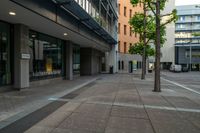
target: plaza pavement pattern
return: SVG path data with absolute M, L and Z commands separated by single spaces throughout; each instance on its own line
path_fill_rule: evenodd
M 100 76 L 95 80 L 67 94 L 60 97 L 56 96 L 49 97 L 46 99 L 49 103 L 37 110 L 27 115 L 0 129 L 0 133 L 18 133 L 22 132 L 29 133 L 200 133 L 200 96 L 168 82 L 162 79 L 162 92 L 160 93 L 152 92 L 153 86 L 153 79 L 152 75 L 148 75 L 146 80 L 140 80 L 139 74 L 116 74 L 112 75 L 106 74 Z

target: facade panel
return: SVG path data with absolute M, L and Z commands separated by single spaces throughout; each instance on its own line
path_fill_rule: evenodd
M 200 36 L 196 36 L 193 34 L 200 33 L 200 8 L 199 8 L 195 5 L 190 5 L 188 6 L 177 6 L 177 9 L 179 18 L 177 22 L 176 23 L 176 36 L 175 40 L 176 54 L 177 55 L 176 59 L 176 63 L 181 65 L 186 68 L 192 70 L 200 70 L 199 63 L 200 65 Z

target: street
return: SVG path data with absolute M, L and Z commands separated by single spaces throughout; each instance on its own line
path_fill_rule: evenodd
M 167 79 L 178 83 L 186 86 L 190 88 L 199 92 L 200 92 L 200 72 L 196 71 L 198 72 L 188 72 L 176 73 L 165 71 L 166 72 L 162 72 L 162 77 Z
M 199 91 L 193 85 L 198 85 L 199 75 L 195 75 L 196 79 L 191 80 L 192 86 L 189 81 L 190 77 L 187 73 L 178 73 L 162 72 L 162 92 L 158 93 L 152 92 L 153 88 L 153 74 L 148 74 L 146 80 L 140 80 L 140 74 L 136 73 L 130 74 L 116 74 L 112 75 L 108 74 L 100 75 L 87 80 L 87 78 L 79 78 L 74 81 L 79 80 L 79 89 L 75 87 L 75 81 L 73 87 L 67 86 L 68 92 L 60 89 L 71 82 L 65 83 L 58 83 L 62 85 L 56 87 L 58 91 L 52 90 L 57 86 L 49 87 L 48 92 L 50 88 L 55 95 L 45 93 L 46 86 L 40 87 L 44 89 L 43 98 L 32 99 L 32 101 L 26 101 L 30 104 L 26 104 L 17 114 L 11 114 L 7 113 L 6 117 L 0 122 L 1 127 L 0 132 L 3 133 L 19 133 L 23 132 L 30 133 L 86 133 L 181 133 L 200 133 L 200 95 L 168 82 L 163 79 L 171 80 L 180 84 L 185 83 L 183 85 Z M 31 107 L 33 111 L 28 113 L 31 103 L 35 103 Z M 19 95 L 25 91 L 20 92 L 12 92 L 15 97 L 14 93 Z M 10 92 L 8 92 L 0 95 L 6 97 Z M 23 116 L 21 112 L 27 112 L 27 114 Z M 87 84 L 80 86 L 83 82 L 87 82 Z M 11 110 L 8 103 L 7 110 Z M 22 106 L 16 102 L 18 101 L 15 101 L 18 106 Z M 178 75 L 182 76 L 179 80 Z M 7 111 L 3 110 L 1 114 Z M 25 93 L 23 97 L 27 97 Z M 36 97 L 38 92 L 35 92 Z M 13 97 L 9 96 L 8 99 Z M 30 97 L 33 94 L 29 94 Z

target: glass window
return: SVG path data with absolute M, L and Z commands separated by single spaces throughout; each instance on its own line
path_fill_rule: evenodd
M 200 21 L 200 16 L 197 16 L 197 20 Z
M 124 35 L 126 35 L 127 31 L 127 27 L 128 26 L 124 25 Z
M 181 21 L 185 21 L 185 16 L 180 16 L 179 19 Z
M 176 26 L 180 29 L 184 29 L 186 26 L 183 24 L 179 24 Z
M 119 40 L 118 43 L 118 52 L 120 52 L 120 46 L 121 48 L 120 42 Z
M 118 12 L 120 15 L 120 4 L 118 4 Z
M 49 78 L 60 76 L 61 76 L 62 64 L 62 52 L 61 48 L 64 42 L 61 40 L 44 34 L 32 31 L 30 31 L 30 38 L 29 49 L 31 56 L 29 68 L 30 74 L 30 78 L 31 80 L 35 80 Z
M 130 9 L 129 17 L 131 18 L 132 16 L 132 10 Z
M 74 46 L 73 51 L 73 74 L 80 74 L 80 47 L 76 46 Z
M 130 36 L 132 36 L 132 27 L 130 27 Z
M 3 85 L 11 84 L 11 76 L 10 59 L 10 25 L 0 22 L 0 86 Z
M 127 44 L 128 43 L 124 42 L 124 53 L 128 52 L 127 51 Z
M 118 34 L 120 34 L 120 23 L 118 23 Z
M 124 15 L 126 18 L 126 12 L 127 8 L 125 6 L 124 8 Z

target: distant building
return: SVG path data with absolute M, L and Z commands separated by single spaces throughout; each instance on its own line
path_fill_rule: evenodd
M 176 23 L 176 31 L 175 29 L 176 34 L 175 43 L 175 63 L 178 64 L 182 65 L 184 67 L 190 68 L 191 66 L 191 70 L 200 70 L 200 36 L 198 37 L 196 37 L 192 34 L 200 32 L 200 7 L 195 5 L 189 5 L 187 6 L 177 6 L 178 14 L 179 18 L 177 22 Z
M 166 41 L 163 46 L 162 48 L 161 46 L 161 69 L 165 69 L 169 70 L 170 66 L 175 63 L 175 50 L 174 46 L 175 42 L 175 24 L 176 23 L 172 22 L 171 23 L 166 25 L 166 34 L 165 39 L 166 37 Z M 166 2 L 166 5 L 164 11 L 161 12 L 161 14 L 166 14 L 170 13 L 176 8 L 175 5 L 175 0 L 170 0 Z
M 172 22 L 166 25 L 166 37 L 165 35 L 166 40 L 164 44 L 162 45 L 161 50 L 161 60 L 160 58 L 161 69 L 165 70 L 169 70 L 171 65 L 175 63 L 175 46 L 174 48 L 175 40 L 175 24 L 176 23 Z M 168 14 L 172 12 L 175 8 L 175 0 L 169 0 L 171 1 L 167 1 L 165 7 L 163 11 L 161 11 L 161 15 Z M 150 62 L 149 66 L 153 64 L 155 61 L 155 57 L 149 57 L 149 64 Z M 152 47 L 155 47 L 154 42 L 151 42 Z M 168 18 L 163 18 L 162 21 L 166 21 L 164 20 Z
M 118 68 L 119 72 L 131 72 L 134 68 L 135 67 L 140 69 L 142 66 L 142 60 L 141 56 L 137 55 L 132 55 L 128 53 L 129 49 L 130 46 L 139 41 L 139 35 L 132 32 L 132 29 L 128 22 L 129 22 L 129 19 L 137 12 L 141 12 L 143 11 L 143 7 L 142 4 L 138 4 L 138 6 L 137 7 L 133 7 L 129 0 L 118 0 L 118 12 L 119 16 L 118 25 L 118 51 L 119 55 L 118 62 Z

